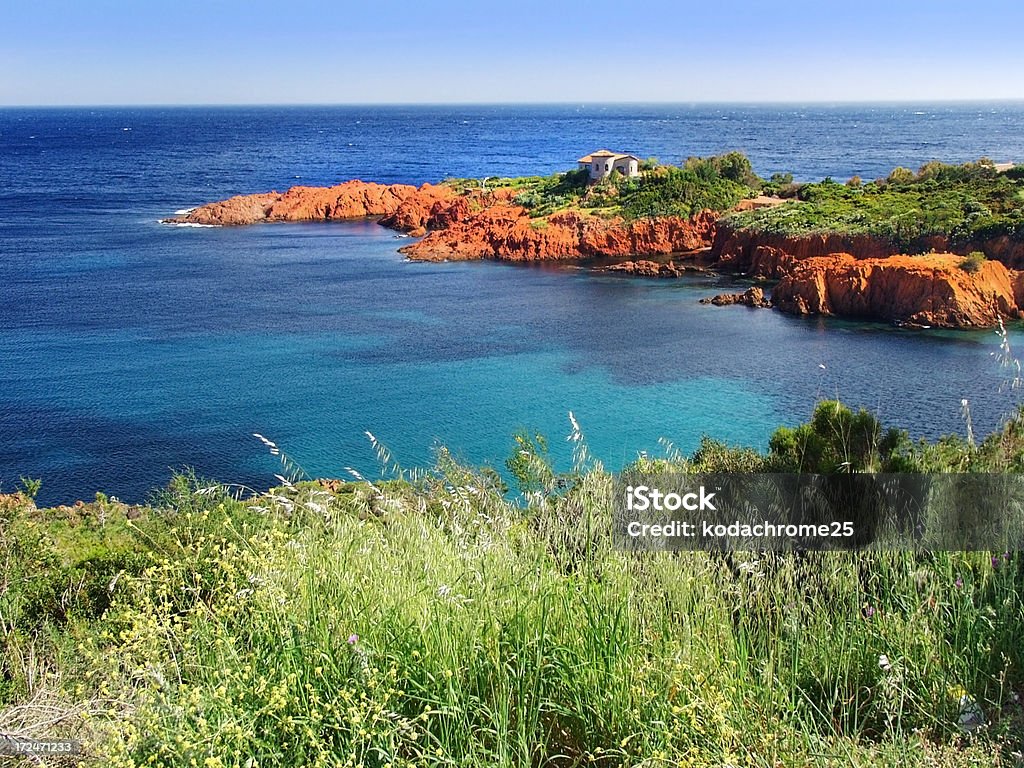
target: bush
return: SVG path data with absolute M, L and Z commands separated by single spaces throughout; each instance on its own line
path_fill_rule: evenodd
M 887 179 L 888 183 L 896 185 L 913 183 L 916 179 L 915 174 L 909 169 L 902 167 L 896 167 L 889 175 Z
M 512 186 L 520 190 L 513 198 L 513 202 L 527 209 L 531 217 L 547 215 L 561 209 L 579 204 L 588 189 L 589 183 L 589 173 L 585 168 L 545 177 L 532 177 L 523 179 L 509 180 L 503 186 Z
M 762 184 L 761 193 L 767 195 L 775 196 L 783 198 L 793 198 L 798 196 L 801 185 L 794 182 L 792 173 L 774 173 L 766 183 Z
M 986 260 L 985 254 L 979 251 L 975 251 L 963 258 L 959 264 L 959 267 L 966 272 L 974 274 L 980 271 Z
M 823 401 L 816 407 L 810 422 L 794 428 L 781 427 L 771 436 L 769 462 L 776 471 L 818 473 L 881 471 L 885 472 L 906 471 L 909 467 L 905 458 L 906 434 L 893 429 L 884 432 L 875 416 L 864 409 L 854 412 L 838 401 Z
M 37 497 L 42 485 L 42 480 L 38 478 L 31 478 L 23 476 L 19 478 L 19 485 L 23 494 L 29 499 L 33 500 Z

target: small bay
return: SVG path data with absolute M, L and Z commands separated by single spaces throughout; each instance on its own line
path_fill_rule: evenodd
M 404 241 L 373 222 L 271 225 L 235 229 L 168 227 L 156 220 L 177 210 L 234 194 L 356 179 L 418 183 L 454 176 L 506 176 L 564 170 L 580 155 L 603 145 L 667 161 L 737 149 L 748 153 L 759 175 L 790 171 L 799 179 L 879 177 L 898 164 L 914 168 L 929 160 L 1024 160 L 1024 104 L 940 105 L 698 105 L 52 109 L 0 109 L 0 491 L 12 490 L 20 475 L 43 478 L 40 503 L 61 503 L 103 492 L 136 502 L 184 465 L 219 480 L 264 488 L 281 468 L 250 433 L 268 435 L 312 475 L 343 476 L 350 466 L 371 477 L 378 467 L 365 431 L 375 434 L 404 466 L 425 466 L 440 443 L 468 462 L 501 467 L 518 428 L 545 433 L 561 466 L 568 466 L 568 411 L 581 423 L 592 453 L 614 469 L 667 440 L 689 452 L 703 434 L 763 448 L 774 428 L 806 419 L 818 399 L 833 397 L 876 411 L 884 422 L 928 438 L 964 430 L 960 401 L 968 398 L 976 431 L 986 434 L 1017 407 L 993 332 L 910 331 L 876 324 L 789 317 L 770 311 L 700 306 L 699 298 L 744 286 L 734 278 L 701 275 L 673 282 L 593 274 L 569 265 L 535 267 L 488 263 L 410 264 L 396 250 Z M 1024 339 L 1015 326 L 1008 337 L 1015 351 Z

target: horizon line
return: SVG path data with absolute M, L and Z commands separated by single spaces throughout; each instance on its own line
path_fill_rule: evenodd
M 1016 97 L 923 99 L 919 98 L 887 99 L 736 100 L 636 100 L 583 102 L 559 100 L 533 101 L 415 101 L 319 102 L 162 102 L 128 103 L 111 102 L 91 103 L 60 103 L 0 104 L 0 109 L 88 109 L 137 108 L 279 108 L 296 107 L 484 107 L 571 106 L 580 108 L 618 106 L 832 106 L 913 104 L 918 105 L 1024 104 L 1024 96 Z

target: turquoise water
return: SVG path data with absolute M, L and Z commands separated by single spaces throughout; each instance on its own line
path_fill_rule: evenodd
M 444 110 L 372 112 L 280 110 L 0 111 L 0 489 L 10 489 L 20 474 L 42 478 L 44 503 L 91 496 L 97 489 L 136 501 L 186 464 L 220 480 L 266 487 L 280 467 L 251 433 L 273 438 L 313 475 L 341 475 L 349 465 L 370 476 L 378 469 L 365 430 L 372 431 L 405 466 L 424 465 L 440 443 L 473 464 L 503 465 L 517 428 L 544 432 L 563 468 L 569 464 L 568 411 L 574 412 L 596 457 L 616 468 L 643 451 L 659 453 L 661 436 L 690 451 L 703 434 L 763 448 L 774 427 L 805 419 L 819 398 L 838 396 L 922 437 L 963 430 L 959 401 L 970 398 L 977 431 L 990 431 L 1016 404 L 992 355 L 999 341 L 992 332 L 924 333 L 874 325 L 789 317 L 773 312 L 699 305 L 698 298 L 743 286 L 731 278 L 698 276 L 674 282 L 596 275 L 565 266 L 528 267 L 488 263 L 415 264 L 396 253 L 403 240 L 371 222 L 277 225 L 237 229 L 175 228 L 156 224 L 156 218 L 207 199 L 302 182 L 325 183 L 352 176 L 401 181 L 437 179 L 443 165 L 517 173 L 549 169 L 595 144 L 634 147 L 667 159 L 683 123 L 703 132 L 695 143 L 712 150 L 742 148 L 735 136 L 706 133 L 705 112 L 661 107 L 643 119 L 614 112 L 586 121 L 552 108 L 472 113 L 476 133 L 460 138 Z M 1024 110 L 1001 107 L 1002 112 L 956 113 L 937 116 L 954 143 L 936 149 L 934 135 L 909 148 L 907 134 L 864 145 L 864 156 L 909 166 L 936 151 L 1004 156 L 1018 149 Z M 760 173 L 775 171 L 786 148 L 808 177 L 855 167 L 828 142 L 836 112 L 812 113 L 813 132 L 801 137 L 761 109 L 747 112 L 744 131 L 770 150 L 750 151 Z M 341 138 L 326 149 L 314 125 L 333 126 Z M 977 134 L 972 144 L 952 130 L 958 118 Z M 885 112 L 875 118 L 899 134 L 900 116 Z M 366 145 L 351 153 L 338 147 L 361 135 Z M 496 169 L 495 144 L 511 149 Z M 418 152 L 428 145 L 441 148 L 427 161 Z

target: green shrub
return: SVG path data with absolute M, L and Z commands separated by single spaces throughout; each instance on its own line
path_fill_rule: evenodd
M 748 447 L 734 447 L 705 435 L 701 437 L 700 445 L 691 458 L 693 471 L 711 473 L 756 472 L 766 471 L 766 464 L 765 457 L 755 450 Z
M 909 169 L 902 167 L 897 167 L 891 172 L 887 178 L 888 183 L 896 185 L 912 183 L 916 178 L 915 174 Z
M 742 153 L 733 151 L 725 154 L 704 158 L 690 157 L 683 166 L 685 170 L 693 170 L 700 176 L 709 181 L 719 178 L 749 187 L 759 186 L 763 182 L 754 172 L 749 159 Z
M 754 194 L 761 189 L 762 183 L 753 173 L 749 160 L 742 154 L 733 152 L 725 155 L 706 158 L 689 158 L 682 168 L 666 166 L 646 174 L 639 179 L 629 179 L 618 188 L 618 204 L 627 219 L 672 216 L 688 217 L 704 209 L 723 211 L 735 206 L 739 201 Z
M 589 186 L 589 175 L 587 169 L 578 169 L 544 178 L 540 177 L 512 180 L 503 180 L 502 186 L 521 189 L 513 198 L 513 202 L 527 209 L 531 217 L 543 216 L 580 203 Z
M 23 477 L 19 477 L 19 485 L 23 494 L 28 498 L 33 500 L 37 497 L 42 485 L 42 480 L 37 478 Z
M 874 414 L 862 409 L 855 413 L 838 401 L 825 401 L 818 404 L 809 422 L 795 428 L 781 427 L 770 437 L 768 461 L 776 471 L 819 473 L 879 471 L 885 472 L 906 471 L 908 465 L 904 456 L 907 443 L 905 434 L 893 429 L 884 432 Z
M 974 251 L 960 261 L 959 266 L 962 270 L 972 274 L 979 272 L 984 264 L 986 260 L 985 254 L 979 251 Z

